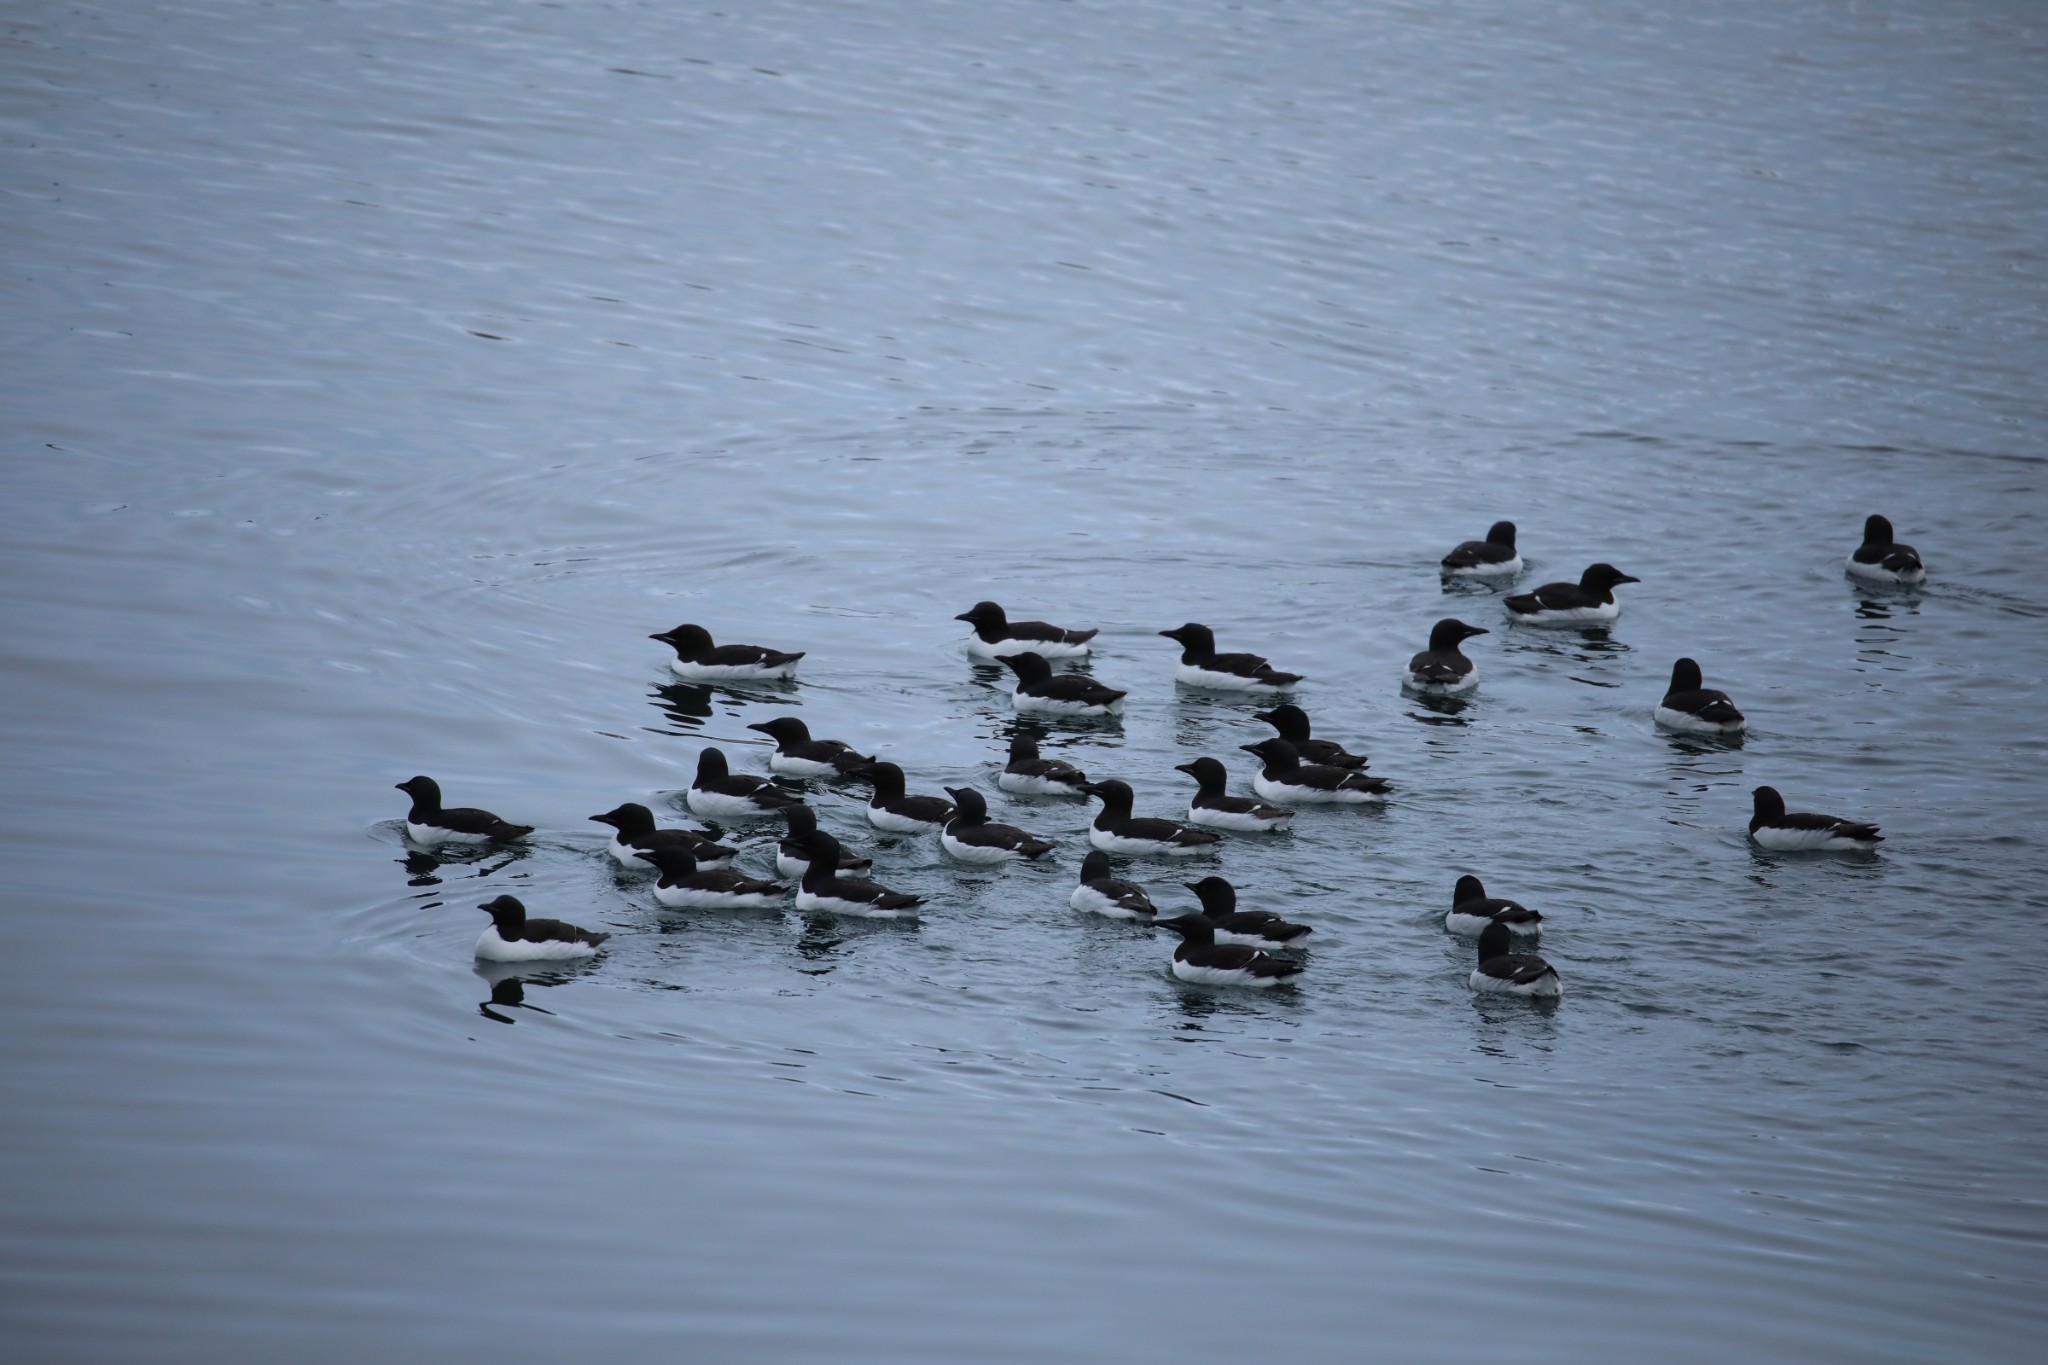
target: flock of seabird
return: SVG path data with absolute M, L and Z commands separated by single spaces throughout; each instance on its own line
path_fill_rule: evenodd
M 1207 755 L 1176 766 L 1198 784 L 1184 821 L 1135 815 L 1133 790 L 1121 780 L 1093 780 L 1065 760 L 1042 756 L 1033 737 L 1018 735 L 995 785 L 1017 796 L 1087 796 L 1101 801 L 1070 903 L 1075 910 L 1162 926 L 1180 936 L 1169 969 L 1181 980 L 1212 985 L 1271 986 L 1292 981 L 1305 967 L 1293 954 L 1313 930 L 1271 912 L 1238 909 L 1236 887 L 1216 874 L 1187 883 L 1201 909 L 1161 918 L 1144 887 L 1116 876 L 1109 855 L 1178 857 L 1219 851 L 1223 834 L 1286 830 L 1301 804 L 1364 804 L 1384 799 L 1391 786 L 1339 743 L 1316 736 L 1300 707 L 1280 701 L 1255 715 L 1278 733 L 1240 747 L 1261 759 L 1248 796 L 1231 795 L 1225 765 Z M 781 716 L 748 725 L 775 741 L 766 766 L 784 778 L 857 780 L 872 789 L 865 811 L 874 828 L 893 835 L 936 835 L 945 855 L 968 866 L 1047 857 L 1055 844 L 990 817 L 984 794 L 972 787 L 945 788 L 946 796 L 910 794 L 904 770 L 838 740 L 814 738 L 801 718 Z M 798 910 L 874 918 L 916 918 L 925 898 L 890 889 L 864 876 L 871 862 L 822 830 L 802 796 L 766 777 L 732 772 L 721 749 L 706 747 L 684 800 L 693 814 L 714 822 L 780 816 L 788 828 L 776 847 L 775 873 L 794 882 Z M 658 827 L 649 807 L 629 801 L 591 819 L 614 829 L 608 853 L 625 869 L 658 873 L 653 895 L 667 908 L 718 909 L 780 906 L 790 887 L 733 866 L 740 851 L 696 830 Z M 1117 714 L 1127 694 L 1084 674 L 1054 671 L 1053 661 L 1088 657 L 1097 632 L 1009 619 L 1001 606 L 986 600 L 956 618 L 972 625 L 967 654 L 1012 669 L 1017 712 L 1081 717 Z M 1468 981 L 1475 991 L 1555 998 L 1562 989 L 1557 971 L 1541 957 L 1513 949 L 1541 934 L 1542 914 L 1508 899 L 1489 897 L 1476 875 L 1458 879 L 1444 928 L 1477 939 L 1477 963 Z M 493 919 L 474 947 L 482 960 L 516 962 L 592 957 L 612 935 L 528 915 L 517 897 L 502 895 L 479 906 Z M 691 683 L 792 678 L 804 654 L 741 644 L 717 645 L 702 625 L 686 624 L 650 637 L 672 647 L 671 672 Z M 1219 651 L 1211 628 L 1192 622 L 1160 633 L 1183 647 L 1175 678 L 1183 685 L 1275 697 L 1302 679 L 1255 654 Z M 1597 562 L 1574 583 L 1552 583 L 1503 600 L 1510 622 L 1532 626 L 1602 627 L 1619 614 L 1614 588 L 1640 580 Z M 1778 790 L 1756 787 L 1749 836 L 1762 848 L 1784 851 L 1868 851 L 1883 840 L 1876 825 L 1788 809 Z M 417 775 L 396 785 L 412 797 L 404 834 L 416 846 L 503 844 L 534 832 L 484 810 L 444 806 L 437 782 Z M 1698 662 L 1681 657 L 1653 719 L 1669 730 L 1725 737 L 1742 733 L 1747 721 L 1725 693 L 1705 687 Z M 1452 696 L 1473 690 L 1479 675 L 1460 644 L 1488 630 L 1445 618 L 1407 666 L 1402 685 L 1421 695 Z M 1865 581 L 1913 585 L 1926 576 L 1918 553 L 1897 541 L 1887 519 L 1872 515 L 1845 571 Z M 1441 560 L 1445 577 L 1512 577 L 1523 568 L 1513 522 L 1501 521 Z

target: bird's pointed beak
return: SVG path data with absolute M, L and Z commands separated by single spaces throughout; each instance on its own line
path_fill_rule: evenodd
M 973 621 L 974 615 L 970 612 L 957 614 L 953 619 L 963 621 Z

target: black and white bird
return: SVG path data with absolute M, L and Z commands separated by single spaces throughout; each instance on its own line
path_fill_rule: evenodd
M 690 854 L 677 848 L 651 851 L 648 856 L 662 874 L 654 888 L 655 897 L 662 905 L 674 908 L 734 909 L 775 907 L 781 903 L 785 887 L 779 882 L 752 877 L 729 867 L 699 867 Z
M 1469 977 L 1470 987 L 1477 992 L 1553 998 L 1562 994 L 1561 982 L 1555 969 L 1539 956 L 1511 951 L 1513 932 L 1507 923 L 1496 921 L 1487 925 L 1479 934 L 1477 946 L 1477 965 Z
M 1895 542 L 1893 528 L 1888 519 L 1880 515 L 1871 515 L 1866 520 L 1863 543 L 1846 559 L 1845 568 L 1851 575 L 1868 580 L 1904 584 L 1917 584 L 1925 579 L 1924 567 L 1917 551 L 1911 546 Z
M 1213 757 L 1202 757 L 1176 766 L 1176 770 L 1189 774 L 1198 783 L 1198 792 L 1190 801 L 1187 818 L 1191 824 L 1242 832 L 1263 832 L 1288 828 L 1296 812 L 1252 799 L 1227 794 L 1228 774 L 1223 764 Z
M 1076 910 L 1116 918 L 1149 920 L 1157 913 L 1148 893 L 1138 884 L 1114 876 L 1108 853 L 1092 849 L 1085 857 L 1081 866 L 1079 884 L 1070 896 L 1070 906 Z
M 1749 825 L 1750 837 L 1761 847 L 1776 851 L 1871 851 L 1884 840 L 1877 825 L 1846 820 L 1836 816 L 1805 812 L 1787 812 L 1782 796 L 1774 787 L 1760 786 L 1753 793 L 1754 813 Z
M 827 777 L 844 776 L 875 761 L 873 757 L 858 753 L 846 742 L 830 739 L 812 739 L 806 722 L 797 717 L 783 716 L 748 724 L 747 728 L 769 735 L 777 745 L 767 761 L 772 772 L 796 777 Z
M 820 911 L 867 918 L 916 919 L 924 897 L 895 891 L 867 879 L 846 876 L 834 870 L 834 864 L 844 858 L 844 851 L 833 836 L 820 831 L 808 835 L 809 860 L 795 899 L 796 908 L 803 911 Z
M 941 846 L 949 855 L 962 862 L 979 865 L 988 865 L 1020 858 L 1036 859 L 1052 851 L 1054 845 L 1017 827 L 989 821 L 985 797 L 973 788 L 946 789 L 956 805 L 956 813 L 941 832 Z
M 1305 946 L 1304 939 L 1314 931 L 1310 926 L 1291 923 L 1272 911 L 1239 910 L 1235 886 L 1222 876 L 1211 876 L 1185 885 L 1196 894 L 1202 905 L 1201 913 L 1213 926 L 1216 941 L 1221 944 L 1237 943 L 1270 949 Z
M 1312 737 L 1309 717 L 1301 708 L 1291 703 L 1283 703 L 1267 711 L 1254 712 L 1254 718 L 1271 724 L 1281 737 L 1294 745 L 1301 760 L 1308 763 L 1348 769 L 1363 769 L 1369 766 L 1368 756 L 1349 753 L 1341 743 Z
M 478 845 L 501 843 L 521 838 L 533 832 L 533 826 L 513 824 L 490 812 L 474 808 L 443 808 L 440 787 L 432 778 L 421 775 L 393 785 L 411 796 L 412 804 L 406 819 L 406 836 L 416 844 L 427 846 L 443 843 Z
M 1092 641 L 1099 629 L 1075 630 L 1065 629 L 1040 621 L 1009 621 L 1003 608 L 995 602 L 985 600 L 953 618 L 971 623 L 976 630 L 967 643 L 967 652 L 976 658 L 999 659 L 1028 650 L 1048 659 L 1082 657 L 1090 654 Z
M 1083 790 L 1104 802 L 1089 829 L 1089 840 L 1096 849 L 1119 854 L 1180 856 L 1217 851 L 1222 837 L 1210 831 L 1195 829 L 1167 819 L 1133 816 L 1134 793 L 1126 783 L 1116 780 L 1090 782 Z
M 809 840 L 818 830 L 816 814 L 807 804 L 784 807 L 782 812 L 788 823 L 788 834 L 777 844 L 776 871 L 784 877 L 801 878 L 809 869 L 811 856 Z M 855 854 L 841 845 L 837 870 L 843 873 L 860 873 L 871 867 L 871 859 Z
M 1601 625 L 1614 621 L 1620 610 L 1612 590 L 1619 584 L 1641 582 L 1638 578 L 1623 573 L 1608 563 L 1595 563 L 1585 570 L 1578 583 L 1552 583 L 1541 586 L 1529 593 L 1504 598 L 1504 604 L 1511 620 L 1526 625 L 1561 626 Z
M 594 956 L 611 934 L 586 930 L 559 920 L 528 917 L 523 903 L 514 896 L 502 895 L 477 907 L 490 914 L 494 923 L 476 940 L 475 957 L 494 962 L 517 962 L 584 958 Z
M 1470 874 L 1459 877 L 1454 889 L 1452 907 L 1445 916 L 1444 925 L 1449 932 L 1466 937 L 1480 935 L 1490 923 L 1505 923 L 1511 934 L 1519 936 L 1534 936 L 1541 933 L 1542 913 L 1527 908 L 1512 900 L 1488 897 L 1479 878 Z
M 1435 624 L 1430 634 L 1428 648 L 1411 657 L 1403 679 L 1404 685 L 1415 692 L 1431 695 L 1455 695 L 1471 690 L 1479 682 L 1476 664 L 1459 649 L 1464 640 L 1492 632 L 1446 617 Z
M 905 776 L 900 766 L 892 762 L 878 760 L 855 774 L 873 783 L 873 793 L 866 809 L 868 819 L 875 827 L 891 833 L 918 834 L 939 832 L 957 811 L 952 802 L 940 797 L 906 794 Z
M 1101 716 L 1121 714 L 1127 691 L 1109 687 L 1082 673 L 1054 673 L 1046 659 L 1034 652 L 1026 651 L 1005 656 L 1001 659 L 1016 675 L 1017 681 L 1011 695 L 1016 711 L 1079 716 Z
M 1675 731 L 1726 736 L 1740 734 L 1746 729 L 1746 719 L 1723 691 L 1704 688 L 1700 665 L 1692 658 L 1680 658 L 1675 662 L 1669 688 L 1652 715 L 1656 724 Z
M 1018 735 L 1011 740 L 1008 764 L 996 780 L 996 785 L 1004 791 L 1025 795 L 1080 795 L 1087 780 L 1085 772 L 1064 760 L 1043 758 L 1040 754 L 1037 741 L 1029 735 Z
M 1152 922 L 1181 935 L 1183 941 L 1175 948 L 1171 968 L 1174 977 L 1197 984 L 1269 987 L 1288 982 L 1306 969 L 1300 961 L 1272 957 L 1258 948 L 1239 943 L 1218 943 L 1214 924 L 1201 913 L 1190 913 L 1167 919 L 1156 919 Z
M 1521 572 L 1523 562 L 1516 545 L 1516 527 L 1514 522 L 1503 520 L 1492 524 L 1483 540 L 1463 542 L 1442 559 L 1441 567 L 1443 575 L 1465 577 L 1508 576 Z
M 643 856 L 646 851 L 663 848 L 680 848 L 689 852 L 702 865 L 729 865 L 738 850 L 717 843 L 699 832 L 685 829 L 658 829 L 652 812 L 646 806 L 630 802 L 588 819 L 612 826 L 615 832 L 607 851 L 622 866 L 636 870 L 653 870 L 654 864 Z
M 734 681 L 787 679 L 793 676 L 798 662 L 806 652 L 785 652 L 744 644 L 714 645 L 711 635 L 700 625 L 684 624 L 649 637 L 670 644 L 677 656 L 670 661 L 670 668 L 677 677 L 692 681 Z
M 1274 692 L 1282 690 L 1302 680 L 1302 675 L 1276 670 L 1262 656 L 1246 653 L 1217 653 L 1213 631 L 1205 624 L 1191 623 L 1158 633 L 1179 642 L 1184 649 L 1176 672 L 1177 681 L 1185 684 L 1223 690 Z
M 686 802 L 693 813 L 706 818 L 749 818 L 776 813 L 790 805 L 801 803 L 801 797 L 782 789 L 767 779 L 745 774 L 731 774 L 725 755 L 716 747 L 706 747 L 700 754 L 696 776 L 686 794 Z
M 1384 799 L 1392 786 L 1387 780 L 1361 772 L 1320 765 L 1302 764 L 1292 743 L 1278 737 L 1239 747 L 1260 757 L 1264 768 L 1252 778 L 1254 792 L 1270 801 L 1294 804 L 1361 804 Z

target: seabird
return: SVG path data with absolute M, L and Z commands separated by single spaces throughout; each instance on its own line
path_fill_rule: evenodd
M 1181 642 L 1183 651 L 1176 673 L 1176 680 L 1185 684 L 1224 690 L 1278 691 L 1302 680 L 1302 675 L 1275 670 L 1263 656 L 1246 653 L 1217 653 L 1213 631 L 1204 624 L 1190 622 L 1176 629 L 1160 631 L 1160 635 Z
M 1002 662 L 1015 672 L 1018 680 L 1011 694 L 1016 711 L 1079 716 L 1101 716 L 1121 713 L 1127 692 L 1109 687 L 1086 675 L 1074 673 L 1054 673 L 1044 658 L 1034 652 L 1027 651 L 1003 657 Z
M 1303 765 L 1293 745 L 1278 737 L 1239 747 L 1262 758 L 1264 768 L 1252 778 L 1254 792 L 1270 801 L 1293 803 L 1358 804 L 1383 799 L 1392 787 L 1386 780 L 1365 773 L 1319 765 Z
M 1469 625 L 1452 617 L 1437 622 L 1431 631 L 1428 648 L 1412 656 L 1404 676 L 1404 685 L 1417 692 L 1433 695 L 1448 695 L 1462 693 L 1476 686 L 1478 677 L 1475 663 L 1461 651 L 1460 644 L 1466 639 L 1490 633 L 1487 629 Z
M 1200 984 L 1268 987 L 1289 981 L 1305 969 L 1301 962 L 1271 957 L 1259 949 L 1240 943 L 1217 943 L 1214 924 L 1201 913 L 1190 913 L 1168 919 L 1154 919 L 1154 923 L 1181 935 L 1183 940 L 1174 950 L 1171 971 L 1179 979 Z
M 1296 812 L 1248 798 L 1226 795 L 1228 775 L 1223 763 L 1213 757 L 1200 757 L 1188 763 L 1176 765 L 1176 769 L 1192 776 L 1200 788 L 1189 804 L 1188 820 L 1194 824 L 1242 832 L 1262 832 L 1287 828 Z
M 477 906 L 491 915 L 494 923 L 481 934 L 475 945 L 475 956 L 488 961 L 513 962 L 593 957 L 611 934 L 589 931 L 555 919 L 528 919 L 523 902 L 507 894 Z
M 956 813 L 941 832 L 941 846 L 950 855 L 964 863 L 987 865 L 1019 858 L 1036 859 L 1052 851 L 1054 844 L 1014 826 L 992 822 L 988 818 L 985 797 L 974 788 L 945 789 L 955 802 Z
M 1607 563 L 1595 563 L 1586 569 L 1578 583 L 1553 583 L 1544 585 L 1527 594 L 1506 597 L 1504 604 L 1511 619 L 1523 624 L 1576 626 L 1606 624 L 1616 619 L 1620 611 L 1612 590 L 1619 584 L 1641 582 L 1638 578 L 1623 573 Z
M 786 679 L 793 676 L 798 662 L 806 652 L 787 653 L 753 645 L 735 644 L 715 646 L 708 632 L 700 625 L 682 624 L 669 631 L 655 634 L 648 637 L 671 644 L 677 656 L 669 662 L 675 676 L 692 681 L 729 681 Z
M 954 619 L 968 622 L 976 628 L 967 645 L 968 654 L 978 658 L 997 659 L 1025 651 L 1034 652 L 1047 659 L 1087 656 L 1090 652 L 1092 639 L 1098 634 L 1098 629 L 1068 630 L 1040 621 L 1009 621 L 1003 608 L 994 601 L 979 601 L 970 611 L 958 614 Z
M 1504 520 L 1492 524 L 1484 540 L 1463 542 L 1441 560 L 1443 575 L 1472 577 L 1513 575 L 1521 570 L 1523 562 L 1516 546 L 1516 527 L 1513 522 Z
M 1836 816 L 1806 812 L 1787 812 L 1782 796 L 1774 787 L 1760 786 L 1753 792 L 1754 814 L 1749 826 L 1751 838 L 1761 847 L 1777 851 L 1871 851 L 1884 840 L 1877 825 L 1846 820 Z
M 456 843 L 478 845 L 504 842 L 524 837 L 533 831 L 534 826 L 511 824 L 491 812 L 474 808 L 442 808 L 440 788 L 434 779 L 421 775 L 393 785 L 411 796 L 413 802 L 406 821 L 406 836 L 417 844 Z
M 729 865 L 737 850 L 717 843 L 699 832 L 685 829 L 657 829 L 653 814 L 646 806 L 628 802 L 606 813 L 588 817 L 592 821 L 614 826 L 615 833 L 608 847 L 609 854 L 624 867 L 639 870 L 652 870 L 655 864 L 640 855 L 646 851 L 663 848 L 681 848 L 690 853 L 701 865 Z

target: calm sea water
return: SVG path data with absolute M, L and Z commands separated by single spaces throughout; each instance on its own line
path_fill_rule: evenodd
M 2048 497 L 2048 25 L 2031 5 L 1183 3 L 151 4 L 8 9 L 5 15 L 5 695 L 0 1322 L 19 1359 L 961 1360 L 1354 1359 L 2022 1359 L 2048 1324 L 2043 959 Z M 1055 726 L 1048 750 L 1135 785 L 1141 813 L 1176 814 L 1192 788 L 1172 765 L 1206 752 L 1248 777 L 1251 704 L 1174 688 L 1168 627 L 1192 618 L 1309 676 L 1297 700 L 1398 786 L 1384 810 L 1304 812 L 1286 837 L 1232 837 L 1214 868 L 1318 932 L 1301 987 L 1265 996 L 1175 983 L 1166 935 L 1069 911 L 1089 808 L 996 796 L 996 812 L 1060 842 L 1050 865 L 962 872 L 925 840 L 874 840 L 852 792 L 815 788 L 820 817 L 933 907 L 920 926 L 665 910 L 608 864 L 592 812 L 640 799 L 670 820 L 704 743 L 762 770 L 755 720 L 784 710 L 904 765 L 917 791 L 991 779 L 1015 722 L 996 674 L 964 659 L 956 614 L 981 597 L 1102 634 L 1094 675 L 1132 692 L 1121 724 Z M 1508 629 L 1493 592 L 1445 592 L 1434 561 L 1502 515 L 1521 524 L 1530 586 L 1608 559 L 1641 578 L 1610 636 Z M 1463 871 L 1544 910 L 1562 1004 L 1473 999 L 1441 911 Z M 502 892 L 617 936 L 600 961 L 511 983 L 472 966 L 478 902 Z M 472 860 L 409 856 L 392 783 L 416 772 L 540 832 L 522 849 Z M 791 688 L 677 688 L 648 633 L 684 621 L 809 655 Z M 1886 828 L 1878 857 L 1777 857 L 1747 846 L 1748 790 L 1761 783 Z M 1482 690 L 1463 708 L 1403 699 L 1399 666 L 1447 614 L 1478 622 Z M 1681 653 L 1752 717 L 1736 748 L 1658 735 L 1649 715 Z M 1860 592 L 1839 566 L 1875 510 L 1928 558 L 1923 591 Z M 1183 867 L 1129 863 L 1164 905 L 1190 906 Z M 737 830 L 761 871 L 775 832 Z

